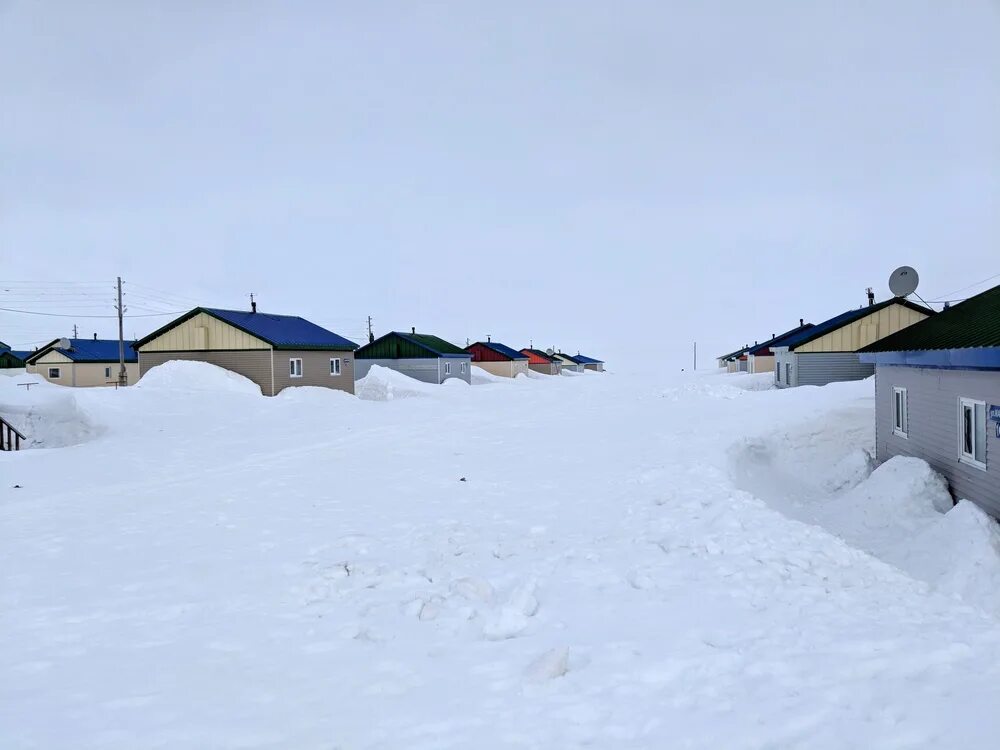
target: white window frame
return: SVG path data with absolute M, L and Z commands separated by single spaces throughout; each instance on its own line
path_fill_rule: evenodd
M 303 362 L 302 358 L 289 358 L 289 378 L 299 378 L 303 377 Z
M 447 361 L 444 364 L 444 374 L 447 375 L 451 375 L 451 363 Z
M 792 366 L 791 363 L 785 362 L 785 385 L 790 385 L 790 378 Z
M 960 462 L 984 471 L 988 469 L 986 461 L 979 461 L 976 457 L 978 441 L 975 419 L 976 406 L 983 407 L 984 436 L 983 455 L 985 459 L 988 439 L 986 430 L 987 410 L 986 401 L 964 397 L 959 397 L 958 404 L 958 454 Z M 972 441 L 972 453 L 966 453 L 964 443 L 965 412 L 967 408 L 971 408 L 973 421 L 971 437 Z
M 61 367 L 48 367 L 47 370 L 49 379 L 61 379 Z
M 330 375 L 334 377 L 338 377 L 342 375 L 342 362 L 341 358 L 337 357 L 333 358 L 330 358 Z
M 893 387 L 892 403 L 893 423 L 893 434 L 908 440 L 908 414 L 907 391 L 906 387 Z
M 460 363 L 460 374 L 465 374 L 467 370 L 467 363 L 463 361 L 463 362 Z

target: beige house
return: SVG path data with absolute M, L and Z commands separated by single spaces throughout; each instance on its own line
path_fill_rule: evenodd
M 529 369 L 529 358 L 526 354 L 505 345 L 492 341 L 488 338 L 487 342 L 475 342 L 464 350 L 470 354 L 472 364 L 492 374 L 502 377 L 513 378 L 527 373 Z
M 354 393 L 354 352 L 358 345 L 301 317 L 257 312 L 255 303 L 251 311 L 239 311 L 210 308 L 196 308 L 135 343 L 140 378 L 153 367 L 172 360 L 204 361 L 243 375 L 258 385 L 264 395 L 273 396 L 292 386 L 319 386 Z
M 119 384 L 119 340 L 97 340 L 96 336 L 91 339 L 65 338 L 56 340 L 34 352 L 26 360 L 26 371 L 40 375 L 48 381 L 56 384 L 73 387 L 115 386 Z M 126 385 L 132 384 L 139 378 L 139 367 L 136 353 L 129 341 L 124 344 L 126 376 Z

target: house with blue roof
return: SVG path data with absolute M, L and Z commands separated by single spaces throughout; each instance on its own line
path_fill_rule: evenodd
M 32 351 L 13 350 L 8 346 L 0 341 L 0 369 L 20 369 L 26 367 L 26 358 L 32 354 Z
M 258 385 L 264 395 L 272 396 L 291 386 L 318 386 L 354 393 L 354 353 L 359 345 L 302 317 L 259 312 L 255 302 L 249 311 L 202 307 L 195 308 L 135 343 L 140 377 L 154 367 L 176 360 L 207 362 L 242 375 Z
M 823 384 L 864 379 L 874 374 L 874 365 L 860 360 L 858 353 L 860 349 L 932 316 L 935 311 L 900 297 L 895 297 L 877 304 L 872 299 L 868 305 L 847 311 L 786 337 L 778 344 L 770 345 L 775 357 L 775 385 L 781 388 Z
M 63 338 L 57 339 L 29 354 L 24 361 L 27 372 L 38 374 L 51 383 L 72 387 L 95 387 L 134 383 L 138 378 L 138 358 L 131 342 L 124 342 L 124 358 L 125 376 L 123 384 L 120 379 L 120 347 L 118 339 L 98 339 L 95 333 L 94 338 Z
M 486 341 L 475 342 L 464 349 L 471 355 L 471 362 L 476 366 L 495 375 L 513 378 L 519 375 L 526 375 L 529 369 L 529 359 L 528 355 L 503 344 L 491 341 L 489 336 Z
M 771 338 L 747 348 L 742 353 L 746 363 L 746 371 L 753 374 L 775 372 L 775 356 L 773 348 L 781 345 L 786 341 L 812 327 L 812 323 L 806 323 L 800 318 L 798 326 L 781 334 L 772 334 Z
M 578 363 L 583 365 L 584 369 L 599 372 L 604 372 L 604 362 L 578 353 L 574 358 Z
M 356 353 L 358 378 L 364 377 L 376 365 L 393 369 L 415 379 L 425 382 L 439 384 L 448 379 L 457 378 L 471 384 L 471 353 L 435 335 L 416 332 L 415 327 L 408 333 L 392 331 L 359 348 Z
M 584 372 L 584 364 L 578 361 L 575 356 L 560 352 L 554 352 L 552 356 L 556 358 L 560 361 L 562 366 L 561 369 L 565 372 Z

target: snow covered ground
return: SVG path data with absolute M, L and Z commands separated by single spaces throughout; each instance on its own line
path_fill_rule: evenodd
M 247 382 L 209 366 L 181 363 L 156 369 L 136 387 L 122 390 L 15 386 L 31 376 L 0 378 L 0 412 L 34 436 L 36 448 L 0 457 L 0 748 L 19 748 L 691 748 L 994 748 L 1000 731 L 1000 557 L 995 526 L 967 502 L 948 511 L 943 485 L 919 460 L 895 460 L 871 472 L 873 385 L 867 382 L 780 391 L 766 389 L 769 376 L 593 374 L 426 386 L 378 370 L 358 388 L 361 398 L 323 389 L 291 389 L 265 399 Z

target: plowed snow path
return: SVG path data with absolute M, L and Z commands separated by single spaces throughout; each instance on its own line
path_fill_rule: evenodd
M 590 375 L 448 389 L 424 398 L 373 404 L 308 390 L 285 400 L 235 394 L 85 393 L 77 400 L 106 431 L 85 446 L 1 456 L 0 521 L 0 746 L 7 748 L 555 748 L 994 747 L 1000 724 L 1000 631 L 994 618 L 930 588 L 819 528 L 790 519 L 732 484 L 729 447 L 738 440 L 833 410 L 857 409 L 857 420 L 833 426 L 847 442 L 857 440 L 871 396 L 870 383 L 785 392 L 741 390 L 741 378 L 691 377 L 664 384 L 649 378 Z

